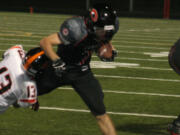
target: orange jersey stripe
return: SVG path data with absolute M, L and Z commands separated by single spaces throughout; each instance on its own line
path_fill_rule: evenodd
M 35 60 L 36 60 L 36 58 L 42 55 L 43 53 L 44 55 L 44 51 L 42 51 L 32 56 L 28 59 L 27 60 L 24 66 L 25 69 L 27 70 L 32 62 Z

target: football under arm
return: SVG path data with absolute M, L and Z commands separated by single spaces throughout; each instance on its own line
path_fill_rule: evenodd
M 97 52 L 97 56 L 99 57 L 101 61 L 107 62 L 111 62 L 114 61 L 114 58 L 117 57 L 117 52 L 115 48 L 114 47 L 111 42 L 107 42 L 109 43 L 102 44 L 100 48 L 99 48 Z

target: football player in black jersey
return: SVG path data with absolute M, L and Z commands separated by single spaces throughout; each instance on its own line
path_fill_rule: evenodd
M 66 85 L 71 85 L 80 96 L 89 108 L 93 114 L 96 118 L 103 135 L 116 135 L 116 131 L 110 118 L 106 113 L 106 111 L 103 100 L 104 96 L 102 89 L 98 81 L 94 76 L 90 68 L 90 64 L 91 56 L 93 52 L 97 52 L 98 48 L 100 48 L 102 44 L 109 44 L 112 38 L 117 32 L 119 28 L 119 23 L 117 15 L 116 17 L 116 12 L 110 5 L 101 3 L 95 5 L 89 10 L 87 14 L 83 16 L 75 17 L 65 20 L 61 26 L 59 32 L 50 35 L 44 38 L 40 42 L 40 46 L 44 51 L 46 55 L 50 58 L 52 62 L 52 66 L 47 69 L 37 80 L 37 84 L 39 91 L 39 95 L 45 94 L 58 87 Z M 113 61 L 116 51 L 112 49 L 112 57 L 101 59 L 107 61 Z M 58 45 L 57 53 L 54 51 L 53 46 Z
M 180 75 L 180 39 L 178 39 L 178 40 L 171 48 L 169 52 L 168 59 L 170 67 L 179 75 Z M 170 131 L 171 135 L 180 135 L 180 114 L 176 119 L 175 118 L 171 124 L 168 124 L 168 131 Z

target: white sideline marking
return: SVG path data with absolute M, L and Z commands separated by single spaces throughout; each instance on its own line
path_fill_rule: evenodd
M 152 57 L 167 57 L 169 53 L 170 52 L 164 52 L 154 53 L 144 52 L 145 55 L 150 55 Z
M 112 90 L 108 90 L 106 89 L 102 91 L 105 93 L 110 93 L 121 94 L 136 95 L 140 95 L 155 96 L 169 97 L 173 97 L 180 98 L 180 95 L 168 94 L 154 93 L 149 93 L 141 92 L 137 92 L 127 91 L 129 92 L 125 91 Z M 70 88 L 60 87 L 57 89 L 64 90 L 69 90 L 73 91 L 73 88 Z
M 151 78 L 137 77 L 132 77 L 128 76 L 130 77 L 126 76 L 117 76 L 107 75 L 103 75 L 95 74 L 95 76 L 105 78 L 114 78 L 127 79 L 143 80 L 147 80 L 158 81 L 173 82 L 180 82 L 180 80 L 171 79 L 167 79 L 155 78 Z
M 139 44 L 144 45 L 150 45 L 163 46 L 172 46 L 172 44 L 166 43 L 162 43 L 158 42 L 160 43 L 156 42 L 157 43 L 149 42 L 145 42 L 131 41 L 122 41 L 117 39 L 119 38 L 113 38 L 117 40 L 112 42 L 116 42 L 123 43 L 133 44 L 137 44 L 141 45 Z
M 144 33 L 140 35 L 141 34 L 135 35 L 133 35 L 129 33 L 124 32 L 124 35 L 120 35 L 122 34 L 114 36 L 118 39 L 118 38 L 122 40 L 130 40 L 135 39 L 139 41 L 145 41 L 150 42 L 154 41 L 163 42 L 173 42 L 177 40 L 178 39 L 174 39 L 174 40 L 171 38 L 167 37 L 167 35 L 161 35 L 161 37 L 159 36 L 157 37 L 156 35 Z
M 135 95 L 142 95 L 155 96 L 169 97 L 175 97 L 180 98 L 180 95 L 175 95 L 167 94 L 153 93 L 137 92 L 133 92 L 119 91 L 106 90 L 102 92 L 109 93 L 123 94 L 128 94 L 132 95 L 130 94 Z
M 41 15 L 34 13 L 36 14 L 31 15 L 29 13 L 25 14 L 21 15 L 23 14 L 19 15 L 17 15 L 13 16 L 13 14 L 11 15 L 8 14 L 8 16 L 17 18 L 18 17 L 25 17 L 38 18 L 38 19 L 41 18 L 50 18 L 63 19 L 71 17 L 72 16 L 62 15 L 56 15 L 52 14 L 48 15 Z M 1 16 L 7 16 L 7 14 L 3 14 L 2 12 Z M 10 24 L 18 24 L 16 23 L 10 22 L 12 23 Z
M 25 28 L 26 29 L 23 28 L 19 29 L 21 28 L 16 29 L 12 28 L 11 30 L 15 31 L 19 30 L 17 31 L 28 32 L 26 31 L 31 32 L 38 33 L 39 32 L 50 33 L 54 33 L 56 30 L 53 31 L 51 28 L 51 30 L 45 29 L 41 30 L 43 29 L 38 29 L 34 30 Z M 5 28 L 0 26 L 0 29 L 6 30 L 10 30 L 8 29 L 3 29 Z M 19 24 L 18 23 L 18 25 L 19 25 Z
M 140 65 L 136 63 L 128 63 L 114 62 L 109 62 L 95 61 L 91 61 L 90 64 L 92 68 L 110 68 L 125 67 L 139 67 Z
M 39 38 L 38 40 L 32 39 L 15 39 L 11 38 L 11 39 L 4 38 L 0 38 L 0 40 L 5 41 L 21 41 L 34 42 L 39 42 Z M 12 45 L 14 44 L 6 43 L 0 43 L 3 44 Z M 25 44 L 24 46 L 26 46 Z
M 132 67 L 134 66 L 130 67 L 127 66 L 126 68 L 132 68 L 139 69 L 143 69 L 154 70 L 158 70 L 167 71 L 171 71 L 173 69 L 169 68 L 161 68 L 147 67 Z
M 138 31 L 143 32 L 141 31 L 145 32 L 149 32 L 154 31 L 152 32 L 156 31 L 160 31 L 160 28 L 155 28 L 151 29 L 132 29 L 126 30 L 131 32 Z
M 128 63 L 114 62 L 108 62 L 96 61 L 92 61 L 90 62 L 91 68 L 116 68 L 121 67 L 130 68 L 141 69 L 156 70 L 169 71 L 173 70 L 170 68 L 161 68 L 147 67 L 140 67 L 140 65 L 136 63 Z
M 160 47 L 161 48 L 157 47 L 149 47 L 135 46 L 130 46 L 124 45 L 114 44 L 112 45 L 116 48 L 134 48 L 138 49 L 136 48 L 141 49 L 153 49 L 158 50 L 156 49 L 163 50 L 169 50 L 169 48 L 165 47 L 167 48 L 163 47 L 164 48 Z
M 130 29 L 126 31 L 141 31 L 139 32 L 143 31 L 145 32 L 156 31 L 164 30 L 164 29 L 156 28 L 152 29 Z M 172 31 L 176 31 L 175 30 L 177 31 L 180 30 L 180 29 L 174 28 L 167 28 L 166 30 L 170 31 L 168 30 Z
M 0 36 L 4 36 L 9 37 L 9 36 L 14 37 L 28 37 L 39 38 L 43 38 L 43 36 L 37 36 L 39 35 L 34 36 L 29 33 L 25 34 L 1 34 L 0 32 Z
M 108 114 L 117 115 L 133 116 L 146 117 L 161 118 L 174 118 L 172 119 L 177 118 L 177 116 L 165 115 L 148 114 L 134 113 L 130 113 L 116 112 L 107 112 Z M 40 109 L 45 110 L 51 110 L 64 111 L 73 112 L 77 112 L 90 113 L 90 112 L 89 110 L 81 109 L 64 108 L 54 107 L 45 107 L 41 106 Z
M 9 31 L 8 30 L 4 31 L 0 30 L 0 34 L 7 34 L 11 33 L 9 34 L 14 33 L 19 34 L 23 34 L 28 35 L 26 34 L 32 35 L 36 35 L 47 36 L 47 33 L 33 32 L 28 32 L 15 30 L 11 31 L 13 30 Z M 48 31 L 48 33 L 49 33 L 49 32 Z
M 139 58 L 135 58 L 121 57 L 115 57 L 118 59 L 130 60 L 134 60 L 137 61 L 135 60 L 140 61 L 156 61 L 163 62 L 167 62 L 169 60 L 165 59 L 164 60 L 162 59 L 145 59 Z

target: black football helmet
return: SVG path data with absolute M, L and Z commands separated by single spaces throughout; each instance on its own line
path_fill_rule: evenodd
M 23 61 L 23 66 L 26 71 L 27 71 L 28 75 L 35 77 L 36 75 L 41 73 L 42 71 L 48 67 L 50 63 L 50 59 L 46 56 L 43 50 L 39 47 L 35 48 L 34 48 L 30 50 L 27 52 L 25 57 Z
M 98 36 L 97 34 L 101 33 L 100 37 L 101 36 L 103 35 L 102 32 L 106 33 L 104 35 L 104 39 L 108 40 L 108 41 L 112 39 L 113 35 L 118 31 L 119 27 L 119 21 L 116 12 L 111 6 L 111 5 L 104 3 L 97 3 L 99 4 L 95 4 L 88 12 L 88 23 L 89 29 L 93 32 Z

